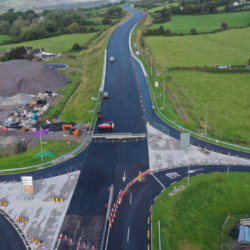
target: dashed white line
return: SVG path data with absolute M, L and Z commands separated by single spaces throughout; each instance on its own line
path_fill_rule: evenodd
M 129 234 L 130 228 L 128 226 L 128 233 L 127 238 L 127 242 L 129 242 Z
M 130 193 L 130 205 L 132 202 L 132 193 Z

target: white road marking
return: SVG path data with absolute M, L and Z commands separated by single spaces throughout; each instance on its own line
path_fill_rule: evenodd
M 194 170 L 190 170 L 189 173 L 195 173 L 196 171 L 205 170 L 203 169 L 196 169 Z M 187 171 L 187 173 L 188 173 L 188 172 Z
M 151 171 L 151 174 L 158 182 L 165 190 L 165 187 L 155 176 Z
M 132 193 L 130 193 L 130 205 L 132 202 Z
M 128 233 L 127 238 L 127 242 L 129 242 L 129 234 L 130 228 L 128 226 Z

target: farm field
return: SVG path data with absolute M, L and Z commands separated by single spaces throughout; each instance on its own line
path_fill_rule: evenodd
M 80 45 L 84 45 L 91 37 L 95 36 L 96 33 L 90 33 L 86 34 L 68 34 L 55 37 L 37 40 L 20 43 L 17 44 L 5 45 L 0 46 L 0 50 L 5 50 L 10 49 L 14 47 L 23 46 L 27 47 L 27 46 L 35 48 L 44 48 L 44 52 L 59 53 L 66 52 L 71 49 L 74 43 L 79 43 Z
M 228 139 L 245 140 L 249 141 L 250 135 L 250 130 L 248 129 L 250 125 L 250 113 L 245 111 L 249 109 L 249 96 L 246 90 L 249 86 L 249 73 L 233 74 L 217 74 L 201 72 L 179 71 L 171 71 L 170 74 L 179 84 L 187 95 L 197 106 L 205 116 L 206 102 L 208 106 L 207 113 L 207 118 L 208 124 L 216 134 L 222 136 L 224 140 Z M 173 82 L 168 81 L 166 84 L 172 89 L 172 91 L 178 95 L 178 102 L 180 106 L 184 107 L 186 112 L 190 118 L 198 120 L 200 119 L 200 115 L 194 108 L 190 108 L 190 103 L 186 98 L 182 98 L 183 95 L 178 92 L 176 86 Z
M 250 28 L 246 28 L 242 29 L 234 29 L 218 33 L 194 36 L 178 36 L 174 37 L 152 36 L 147 37 L 146 40 L 149 45 L 150 46 L 156 60 L 159 64 L 164 65 L 164 58 L 166 61 L 166 67 L 198 66 L 213 66 L 222 64 L 231 65 L 241 65 L 247 63 L 249 56 L 249 54 L 245 52 L 248 51 L 248 41 L 250 41 Z
M 154 13 L 156 11 L 162 10 L 165 6 L 167 9 L 168 9 L 170 5 L 174 6 L 178 6 L 178 2 L 173 2 L 175 3 L 169 3 L 162 5 L 159 6 L 151 9 L 146 10 L 149 11 L 147 12 Z
M 10 36 L 6 35 L 0 35 L 0 44 L 5 40 L 11 40 L 12 38 Z
M 230 172 L 227 180 L 227 172 L 223 173 L 215 173 L 197 176 L 190 178 L 190 187 L 183 190 L 172 197 L 168 195 L 173 189 L 173 186 L 166 189 L 156 201 L 153 211 L 152 224 L 152 228 L 153 250 L 159 249 L 158 232 L 158 221 L 161 221 L 161 243 L 162 249 L 171 249 L 180 250 L 189 249 L 196 250 L 203 249 L 201 250 L 219 249 L 219 246 L 221 238 L 222 226 L 228 213 L 249 213 L 250 200 L 246 199 L 250 185 L 250 173 L 246 173 Z M 176 189 L 182 185 L 187 186 L 187 179 L 175 183 Z
M 229 27 L 244 27 L 250 24 L 250 11 L 246 12 L 228 13 L 212 15 L 186 15 L 188 16 L 180 15 L 176 15 L 171 17 L 171 21 L 161 24 L 156 24 L 150 27 L 150 29 L 158 29 L 162 24 L 165 30 L 170 29 L 172 33 L 176 33 L 177 34 L 181 33 L 188 34 L 192 28 L 196 28 L 197 32 L 209 32 L 221 28 L 221 22 L 227 22 Z

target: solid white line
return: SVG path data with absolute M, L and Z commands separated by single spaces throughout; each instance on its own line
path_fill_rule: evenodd
M 129 234 L 130 228 L 128 226 L 128 233 L 127 238 L 127 242 L 129 242 Z
M 130 195 L 130 205 L 132 202 L 132 192 Z
M 108 241 L 109 237 L 110 228 L 109 226 L 107 237 L 106 243 L 105 250 L 107 250 Z
M 151 171 L 151 174 L 158 182 L 165 190 L 165 187 L 155 176 Z

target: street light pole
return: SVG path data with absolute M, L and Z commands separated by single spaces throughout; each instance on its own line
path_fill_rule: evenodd
M 205 135 L 206 137 L 206 133 L 207 121 L 207 102 L 206 104 L 206 111 L 205 124 Z
M 146 49 L 146 66 L 147 64 L 147 47 Z
M 188 162 L 188 185 L 187 185 L 189 189 L 189 179 L 190 165 L 190 151 L 188 150 L 189 155 Z
M 42 137 L 41 133 L 42 127 L 40 125 L 40 137 L 41 151 L 41 157 L 43 163 L 43 159 L 42 148 Z
M 152 75 L 152 54 L 151 56 L 151 77 Z
M 164 72 L 165 70 L 165 58 L 164 60 Z
M 164 106 L 163 106 L 165 109 L 165 79 L 164 82 Z

